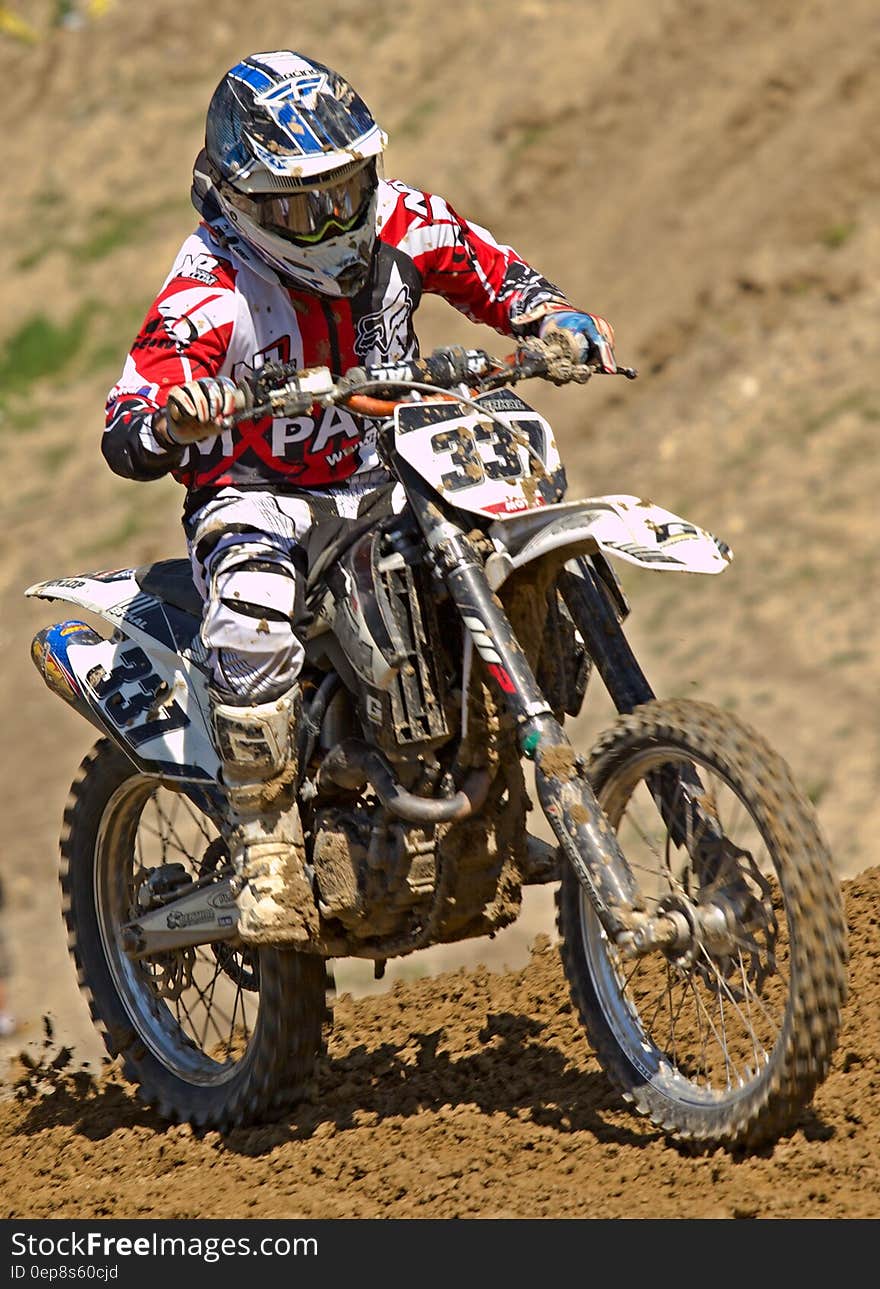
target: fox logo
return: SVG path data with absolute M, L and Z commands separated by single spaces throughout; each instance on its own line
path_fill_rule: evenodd
M 359 354 L 373 362 L 387 362 L 400 360 L 406 356 L 409 342 L 409 323 L 413 310 L 412 294 L 408 285 L 401 280 L 399 273 L 394 269 L 382 305 L 378 310 L 359 319 L 356 329 L 356 348 Z

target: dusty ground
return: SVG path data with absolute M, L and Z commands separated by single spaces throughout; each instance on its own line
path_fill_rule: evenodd
M 47 1040 L 40 1068 L 22 1075 L 15 1100 L 0 1106 L 0 1217 L 321 1218 L 379 1217 L 880 1218 L 880 977 L 877 936 L 880 923 L 880 869 L 874 867 L 846 885 L 855 991 L 832 1072 L 794 1134 L 766 1151 L 739 1160 L 722 1151 L 696 1157 L 672 1145 L 622 1106 L 584 1042 L 567 997 L 556 950 L 544 941 L 520 972 L 465 971 L 396 986 L 385 996 L 339 999 L 335 1032 L 314 1102 L 269 1128 L 196 1137 L 189 1127 L 169 1127 L 145 1110 L 113 1076 L 94 1082 L 84 1070 L 56 1074 L 51 1064 L 65 1062 L 56 1044 Z
M 319 1101 L 302 1120 L 223 1142 L 164 1130 L 116 1084 L 63 1079 L 55 1095 L 3 1107 L 0 1185 L 8 1214 L 172 1215 L 352 1213 L 402 1215 L 647 1214 L 878 1215 L 878 856 L 880 765 L 877 508 L 880 479 L 877 325 L 880 311 L 880 101 L 876 89 L 880 26 L 875 0 L 745 0 L 732 8 L 687 0 L 489 0 L 478 7 L 378 0 L 368 10 L 351 0 L 297 6 L 294 35 L 284 6 L 216 0 L 209 6 L 116 4 L 99 23 L 48 30 L 55 0 L 14 7 L 45 37 L 29 45 L 0 35 L 5 168 L 16 194 L 0 208 L 0 438 L 6 475 L 0 547 L 0 823 L 19 1036 L 2 1050 L 50 1060 L 67 1043 L 73 1071 L 101 1057 L 67 959 L 56 894 L 57 839 L 67 787 L 92 735 L 43 688 L 27 657 L 30 637 L 55 611 L 21 597 L 40 578 L 179 553 L 176 485 L 130 485 L 110 475 L 97 452 L 103 401 L 136 326 L 192 220 L 186 193 L 209 94 L 225 69 L 245 52 L 295 43 L 350 75 L 391 135 L 387 171 L 441 192 L 617 327 L 619 359 L 641 369 L 638 382 L 534 391 L 534 403 L 555 421 L 574 496 L 623 491 L 647 496 L 729 540 L 737 558 L 722 579 L 670 579 L 619 569 L 634 607 L 629 634 L 658 692 L 698 696 L 734 708 L 772 739 L 814 801 L 846 887 L 854 940 L 853 989 L 841 1051 L 814 1110 L 794 1138 L 758 1160 L 688 1159 L 621 1110 L 576 1034 L 553 951 L 525 959 L 535 933 L 554 934 L 547 891 L 533 893 L 520 924 L 497 938 L 392 965 L 381 993 L 357 965 L 337 964 L 343 1000 Z M 470 341 L 504 353 L 506 343 L 431 300 L 423 307 L 423 343 Z M 586 743 L 610 715 L 600 696 L 577 730 Z M 495 970 L 418 980 L 417 974 L 482 961 Z M 50 1015 L 56 1037 L 43 1049 L 42 1016 Z

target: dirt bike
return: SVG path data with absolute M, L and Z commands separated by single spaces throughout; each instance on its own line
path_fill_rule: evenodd
M 411 361 L 343 373 L 270 363 L 239 383 L 241 407 L 229 421 L 300 415 L 317 406 L 343 406 L 360 415 L 404 505 L 371 504 L 354 521 L 317 523 L 309 538 L 303 716 L 297 731 L 299 803 L 321 932 L 301 950 L 245 946 L 236 934 L 236 883 L 226 846 L 230 816 L 209 731 L 208 660 L 200 635 L 201 603 L 185 559 L 44 581 L 25 593 L 72 603 L 108 622 L 109 636 L 78 619 L 55 623 L 34 636 L 32 655 L 48 686 L 102 733 L 73 782 L 61 842 L 64 913 L 79 979 L 105 1043 L 143 1099 L 167 1119 L 223 1129 L 277 1117 L 309 1092 L 327 1040 L 332 960 L 371 959 L 379 976 L 387 961 L 436 944 L 492 935 L 518 918 L 525 886 L 555 882 L 559 944 L 565 977 L 588 1042 L 623 1098 L 673 1138 L 750 1146 L 790 1131 L 828 1071 L 846 995 L 846 930 L 839 885 L 813 810 L 783 761 L 758 733 L 728 712 L 695 700 L 657 700 L 623 632 L 629 606 L 611 559 L 660 572 L 720 574 L 733 556 L 711 533 L 653 503 L 625 494 L 566 501 L 565 473 L 550 425 L 514 388 L 527 378 L 585 381 L 596 372 L 538 340 L 503 358 L 452 346 Z M 564 725 L 581 712 L 592 674 L 598 673 L 619 714 L 586 755 L 572 745 Z M 529 834 L 527 771 L 556 845 Z

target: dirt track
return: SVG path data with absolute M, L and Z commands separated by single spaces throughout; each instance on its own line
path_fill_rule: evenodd
M 355 0 L 298 6 L 294 35 L 284 5 L 213 0 L 211 13 L 170 0 L 135 7 L 119 1 L 98 24 L 54 30 L 34 45 L 0 38 L 0 76 L 19 90 L 0 103 L 7 162 L 16 196 L 0 208 L 0 438 L 7 476 L 0 554 L 0 829 L 20 1038 L 0 1048 L 49 1063 L 70 1045 L 69 1066 L 46 1077 L 56 1092 L 0 1105 L 0 1214 L 25 1216 L 330 1215 L 880 1216 L 880 869 L 880 722 L 876 721 L 880 646 L 876 341 L 880 301 L 880 99 L 875 88 L 880 36 L 876 0 L 744 0 L 734 8 L 688 0 L 489 0 L 461 15 L 430 0 L 375 0 L 366 19 Z M 574 497 L 624 491 L 651 498 L 731 541 L 736 561 L 722 579 L 670 579 L 619 569 L 634 606 L 628 633 L 659 694 L 697 696 L 734 709 L 770 736 L 815 804 L 847 888 L 854 985 L 834 1070 L 796 1136 L 756 1159 L 689 1158 L 620 1108 L 577 1032 L 553 950 L 519 969 L 535 932 L 553 933 L 546 900 L 533 900 L 511 933 L 388 966 L 393 992 L 370 995 L 367 975 L 341 963 L 337 1028 L 316 1104 L 278 1127 L 221 1140 L 163 1126 L 110 1077 L 92 1085 L 100 1053 L 68 961 L 57 901 L 57 840 L 67 788 L 94 735 L 42 687 L 27 657 L 30 639 L 56 612 L 21 595 L 37 579 L 179 554 L 179 492 L 170 481 L 136 486 L 109 475 L 98 452 L 104 398 L 135 329 L 194 218 L 186 197 L 207 99 L 221 73 L 243 53 L 295 43 L 351 75 L 391 135 L 387 172 L 440 192 L 616 326 L 620 360 L 640 368 L 639 381 L 536 392 L 535 405 L 554 421 Z M 422 343 L 482 343 L 501 353 L 506 343 L 429 299 L 420 311 Z M 484 960 L 497 970 L 413 981 L 411 973 Z M 23 0 L 15 7 L 42 30 L 55 0 Z M 585 742 L 609 715 L 600 701 L 584 721 Z M 44 1013 L 56 1036 L 42 1047 Z
M 405 985 L 375 998 L 339 998 L 329 1056 L 322 1066 L 315 1101 L 272 1127 L 196 1137 L 189 1127 L 168 1127 L 139 1105 L 111 1072 L 98 1081 L 65 1059 L 48 1040 L 39 1069 L 21 1073 L 16 1100 L 0 1107 L 0 1217 L 96 1218 L 653 1217 L 880 1218 L 880 869 L 874 868 L 846 885 L 855 990 L 831 1074 L 793 1135 L 757 1155 L 738 1159 L 721 1150 L 697 1157 L 673 1145 L 622 1107 L 582 1039 L 568 1000 L 556 950 L 545 940 L 520 972 L 461 971 Z

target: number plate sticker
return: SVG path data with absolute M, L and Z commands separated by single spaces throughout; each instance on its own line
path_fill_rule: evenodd
M 482 395 L 477 399 L 485 413 L 460 403 L 441 401 L 398 405 L 395 414 L 396 450 L 434 488 L 458 508 L 497 517 L 520 512 L 560 500 L 564 489 L 564 476 L 549 423 L 510 390 L 497 390 Z
M 117 655 L 113 669 L 108 672 L 102 667 L 96 668 L 96 675 L 89 674 L 86 680 L 108 719 L 134 748 L 138 748 L 156 738 L 165 737 L 174 730 L 186 729 L 190 720 L 177 702 L 169 697 L 167 684 L 153 672 L 152 665 L 146 654 L 136 646 L 130 646 Z

